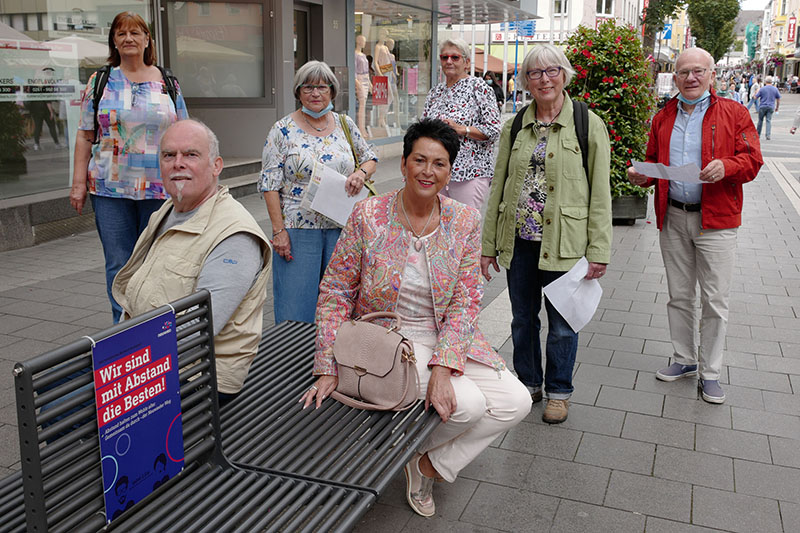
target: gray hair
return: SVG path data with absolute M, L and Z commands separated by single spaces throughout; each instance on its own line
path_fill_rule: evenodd
M 542 68 L 550 66 L 560 66 L 563 70 L 565 78 L 564 87 L 568 86 L 576 72 L 560 47 L 549 44 L 536 44 L 527 54 L 524 59 L 520 70 L 517 77 L 517 87 L 528 91 L 528 81 L 527 72 L 535 68 Z
M 331 100 L 335 99 L 340 87 L 338 80 L 331 69 L 326 63 L 320 61 L 312 60 L 306 63 L 298 69 L 295 75 L 293 90 L 295 97 L 299 99 L 299 91 L 301 86 L 310 82 L 320 81 L 323 83 L 331 86 Z
M 180 123 L 190 122 L 198 126 L 205 131 L 208 141 L 209 161 L 213 163 L 216 158 L 220 157 L 219 140 L 215 133 L 204 123 L 198 119 L 190 118 L 186 118 L 173 123 L 168 129 Z
M 771 76 L 766 76 L 765 80 L 764 81 L 765 84 L 772 84 L 773 82 L 773 77 Z
M 453 47 L 459 50 L 462 56 L 468 61 L 470 60 L 470 51 L 469 46 L 466 41 L 460 38 L 449 38 L 442 42 L 439 47 L 439 53 L 441 54 L 445 47 Z

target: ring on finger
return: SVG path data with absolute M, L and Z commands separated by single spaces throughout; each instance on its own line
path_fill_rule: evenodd
M 317 391 L 319 390 L 317 386 L 315 385 L 310 385 L 312 386 L 308 389 L 311 390 Z

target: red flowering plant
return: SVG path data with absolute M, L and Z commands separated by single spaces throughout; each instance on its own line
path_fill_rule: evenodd
M 616 197 L 629 195 L 645 196 L 653 189 L 634 186 L 626 179 L 631 160 L 644 160 L 650 122 L 656 108 L 656 99 L 651 89 L 653 82 L 648 60 L 643 53 L 638 33 L 630 26 L 617 26 L 613 20 L 608 20 L 595 29 L 580 26 L 567 41 L 565 52 L 577 75 L 566 89 L 573 99 L 586 101 L 590 109 L 600 117 L 606 125 L 611 143 L 611 163 L 610 176 L 612 196 Z

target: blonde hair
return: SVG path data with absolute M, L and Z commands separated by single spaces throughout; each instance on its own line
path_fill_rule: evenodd
M 517 76 L 517 85 L 524 90 L 528 90 L 528 81 L 527 72 L 537 67 L 542 68 L 549 66 L 561 66 L 565 76 L 564 87 L 568 86 L 576 72 L 560 47 L 549 44 L 536 44 L 524 58 L 521 68 Z

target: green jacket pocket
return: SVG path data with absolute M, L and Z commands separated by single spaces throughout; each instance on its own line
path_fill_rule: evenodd
M 562 206 L 560 209 L 560 223 L 559 254 L 561 258 L 578 258 L 585 255 L 588 242 L 588 219 L 589 211 L 588 206 Z

